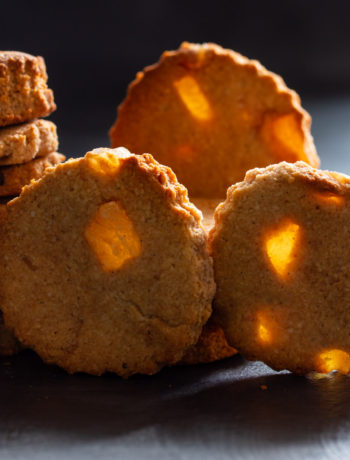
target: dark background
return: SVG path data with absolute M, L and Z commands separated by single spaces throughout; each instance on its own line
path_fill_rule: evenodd
M 98 378 L 80 374 L 71 376 L 55 367 L 44 366 L 34 353 L 25 352 L 10 359 L 0 358 L 0 459 L 35 460 L 155 459 L 228 460 L 234 458 L 274 460 L 286 459 L 299 460 L 350 458 L 350 378 L 345 376 L 302 378 L 285 372 L 277 373 L 260 363 L 247 363 L 239 356 L 209 365 L 166 369 L 152 377 L 134 377 L 128 381 L 109 375 Z M 288 85 L 301 95 L 304 107 L 313 115 L 313 135 L 324 167 L 350 173 L 350 125 L 350 8 L 347 1 L 206 1 L 198 2 L 180 1 L 69 2 L 0 1 L 0 47 L 4 50 L 20 50 L 44 56 L 58 108 L 51 118 L 57 123 L 61 144 L 60 150 L 69 157 L 83 154 L 89 149 L 108 144 L 107 132 L 115 119 L 117 106 L 124 98 L 127 86 L 138 70 L 157 61 L 163 50 L 177 48 L 183 40 L 198 42 L 213 41 L 260 61 L 269 69 L 282 75 Z
M 258 59 L 270 70 L 282 75 L 288 86 L 300 93 L 306 109 L 323 120 L 324 112 L 319 112 L 320 103 L 330 99 L 342 102 L 350 91 L 350 26 L 349 22 L 350 4 L 346 1 L 308 1 L 304 0 L 268 1 L 192 1 L 176 0 L 169 1 L 152 0 L 148 1 L 73 2 L 0 1 L 1 9 L 0 45 L 3 50 L 20 50 L 44 56 L 47 64 L 50 86 L 54 91 L 58 108 L 51 118 L 57 123 L 61 142 L 60 150 L 68 156 L 84 154 L 88 149 L 108 144 L 107 132 L 115 119 L 117 106 L 124 98 L 127 86 L 138 70 L 157 61 L 163 50 L 177 48 L 183 40 L 198 42 L 213 41 L 225 47 L 232 48 L 251 58 Z M 314 127 L 315 144 L 324 142 L 328 120 Z

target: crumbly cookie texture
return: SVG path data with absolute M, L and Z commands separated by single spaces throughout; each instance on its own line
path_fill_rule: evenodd
M 81 371 L 97 375 L 110 371 L 126 377 L 136 373 L 153 374 L 166 365 L 170 365 L 180 360 L 186 350 L 196 342 L 210 314 L 215 287 L 213 276 L 212 261 L 208 254 L 207 239 L 201 225 L 201 215 L 188 199 L 186 189 L 178 183 L 172 171 L 156 162 L 151 155 L 132 155 L 125 149 L 96 149 L 80 159 L 71 160 L 48 171 L 41 179 L 24 188 L 20 197 L 9 203 L 3 237 L 0 242 L 1 305 L 7 325 L 12 328 L 23 343 L 32 348 L 48 363 L 56 363 L 70 372 Z
M 210 317 L 207 324 L 204 327 L 197 343 L 186 351 L 186 353 L 178 364 L 184 364 L 189 365 L 212 362 L 232 356 L 238 352 L 228 344 L 222 328 L 213 321 L 212 317 Z M 193 202 L 197 208 L 201 210 L 203 217 L 202 225 L 207 233 L 209 232 L 214 225 L 214 211 L 218 204 L 218 200 L 214 199 L 194 199 Z
M 37 157 L 41 157 L 50 153 L 58 151 L 58 142 L 56 125 L 50 121 L 39 119 L 28 123 L 2 128 L 0 128 L 0 166 L 20 164 L 28 162 Z
M 5 326 L 2 313 L 0 310 L 0 356 L 8 356 L 13 355 L 19 352 L 23 347 L 21 343 L 17 339 L 11 330 Z M 0 198 L 0 238 L 2 238 L 2 230 L 6 216 L 6 203 L 11 200 L 9 199 Z
M 41 56 L 36 57 L 25 53 L 13 51 L 0 51 L 0 126 L 4 126 L 26 122 L 36 118 L 47 116 L 56 109 L 52 90 L 47 88 L 47 75 L 44 60 Z
M 183 365 L 189 365 L 209 363 L 233 356 L 238 352 L 228 344 L 223 329 L 210 318 L 208 322 L 204 327 L 198 341 L 194 346 L 187 350 L 184 356 L 178 364 Z
M 231 50 L 224 49 L 214 44 L 200 44 L 183 43 L 178 50 L 164 53 L 158 63 L 143 70 L 130 85 L 125 101 L 119 106 L 117 120 L 109 131 L 112 147 L 125 146 L 137 153 L 152 152 L 157 160 L 173 169 L 179 180 L 188 188 L 190 197 L 225 198 L 228 186 L 243 179 L 246 171 L 254 167 L 260 167 L 285 160 L 292 162 L 302 160 L 317 168 L 319 161 L 310 131 L 311 119 L 308 113 L 302 109 L 299 96 L 287 87 L 281 77 L 268 71 L 258 62 L 247 58 Z
M 348 231 L 350 220 L 350 178 L 338 173 L 317 170 L 301 162 L 290 164 L 284 162 L 264 169 L 255 169 L 248 172 L 243 182 L 236 184 L 229 189 L 226 201 L 218 207 L 215 214 L 216 224 L 210 235 L 210 245 L 213 258 L 217 288 L 214 304 L 215 318 L 222 326 L 229 343 L 250 360 L 262 360 L 276 370 L 286 369 L 303 375 L 311 371 L 326 372 L 336 369 L 346 374 L 350 372 L 350 340 L 348 332 L 350 325 L 349 305 L 350 301 L 350 250 L 348 242 Z
M 56 152 L 54 152 L 47 155 L 35 159 L 27 163 L 21 164 L 19 165 L 5 166 L 0 167 L 0 196 L 8 196 L 20 194 L 22 188 L 33 180 L 39 179 L 44 173 L 47 168 L 57 165 L 65 160 L 65 156 Z

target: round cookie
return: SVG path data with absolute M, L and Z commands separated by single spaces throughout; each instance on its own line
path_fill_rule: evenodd
M 250 360 L 262 360 L 276 370 L 286 369 L 303 375 L 311 371 L 326 372 L 336 369 L 346 374 L 350 372 L 350 275 L 350 257 L 349 234 L 350 212 L 350 178 L 341 174 L 314 169 L 302 162 L 290 164 L 284 162 L 264 169 L 255 169 L 248 172 L 243 182 L 233 185 L 228 191 L 227 200 L 217 208 L 215 215 L 216 225 L 210 236 L 210 245 L 213 258 L 217 290 L 214 302 L 215 318 L 222 326 L 229 343 Z
M 0 128 L 0 166 L 20 164 L 28 162 L 37 157 L 41 157 L 50 153 L 58 151 L 58 140 L 57 136 L 56 125 L 49 121 L 40 119 L 25 124 L 2 128 Z
M 319 161 L 310 131 L 311 117 L 301 108 L 299 96 L 288 88 L 280 77 L 268 71 L 259 63 L 230 50 L 226 50 L 214 44 L 199 44 L 183 43 L 178 50 L 164 53 L 158 63 L 143 70 L 129 86 L 127 96 L 118 109 L 117 120 L 109 131 L 112 147 L 124 146 L 136 153 L 151 152 L 157 160 L 173 169 L 178 178 L 188 189 L 191 197 L 224 198 L 228 186 L 243 179 L 246 171 L 254 167 L 260 167 L 285 160 L 292 162 L 302 160 L 318 167 Z
M 180 360 L 186 350 L 196 342 L 211 312 L 211 304 L 215 289 L 211 259 L 208 254 L 207 238 L 200 224 L 201 215 L 188 200 L 186 189 L 178 183 L 175 176 L 170 169 L 159 164 L 149 155 L 136 156 L 123 149 L 97 149 L 80 159 L 69 161 L 50 170 L 39 180 L 24 188 L 20 197 L 9 203 L 3 237 L 0 242 L 1 305 L 7 325 L 12 328 L 23 343 L 32 348 L 48 363 L 56 363 L 70 372 L 82 371 L 97 375 L 110 371 L 126 377 L 136 373 L 153 374 L 166 365 L 170 365 Z
M 4 166 L 0 168 L 0 196 L 9 196 L 19 194 L 24 186 L 28 184 L 33 180 L 39 179 L 44 173 L 47 168 L 62 162 L 65 160 L 65 156 L 59 153 L 55 152 L 20 165 Z
M 0 51 L 0 126 L 6 126 L 26 122 L 36 118 L 47 116 L 56 109 L 52 90 L 47 88 L 47 74 L 44 60 L 41 56 L 36 57 L 25 53 L 13 51 Z

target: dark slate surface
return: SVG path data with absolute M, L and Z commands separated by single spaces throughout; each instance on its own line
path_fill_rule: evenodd
M 210 365 L 166 369 L 152 377 L 138 376 L 125 381 L 115 375 L 106 375 L 100 378 L 83 375 L 70 376 L 58 368 L 45 366 L 33 352 L 27 351 L 11 359 L 2 359 L 0 363 L 0 390 L 1 405 L 0 458 L 23 459 L 154 459 L 277 459 L 346 458 L 350 453 L 350 378 L 339 375 L 318 379 L 298 377 L 288 373 L 275 373 L 262 363 L 247 363 L 239 356 Z
M 114 375 L 95 377 L 84 375 L 71 376 L 56 367 L 45 366 L 33 352 L 27 351 L 15 357 L 0 359 L 0 459 L 30 460 L 151 459 L 173 460 L 240 459 L 337 459 L 350 458 L 350 378 L 339 375 L 319 379 L 298 377 L 286 372 L 276 373 L 261 363 L 248 363 L 238 356 L 210 365 L 166 369 L 152 377 L 137 376 L 125 381 Z M 350 150 L 350 99 L 307 100 L 305 105 L 314 118 L 313 133 L 324 168 L 350 173 L 348 154 Z M 60 149 L 68 156 L 82 154 L 87 150 L 107 143 L 106 133 L 68 133 L 63 130 Z

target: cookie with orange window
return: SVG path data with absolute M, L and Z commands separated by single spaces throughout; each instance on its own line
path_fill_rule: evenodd
M 125 149 L 95 149 L 83 158 L 72 160 L 48 170 L 41 179 L 24 188 L 20 196 L 8 203 L 0 243 L 1 306 L 6 324 L 16 335 L 24 345 L 34 349 L 46 362 L 58 364 L 70 372 L 85 372 L 98 375 L 108 371 L 127 377 L 136 373 L 153 374 L 164 366 L 176 363 L 197 340 L 212 311 L 211 305 L 215 290 L 212 262 L 208 252 L 206 236 L 201 226 L 201 215 L 188 199 L 186 189 L 178 183 L 172 171 L 156 162 L 150 155 L 133 155 Z
M 125 146 L 136 153 L 150 152 L 159 162 L 172 168 L 181 183 L 187 187 L 191 198 L 225 198 L 227 188 L 234 183 L 243 180 L 246 170 L 284 161 L 294 162 L 302 160 L 317 168 L 319 161 L 310 131 L 311 117 L 301 106 L 299 96 L 287 87 L 281 77 L 267 70 L 258 62 L 247 58 L 235 52 L 210 43 L 201 45 L 184 42 L 177 50 L 164 52 L 159 62 L 144 69 L 129 86 L 126 98 L 119 107 L 116 121 L 110 130 L 111 147 Z
M 214 316 L 222 327 L 229 343 L 250 360 L 260 360 L 277 370 L 287 369 L 300 374 L 306 374 L 312 371 L 326 373 L 335 369 L 346 374 L 350 373 L 350 338 L 348 333 L 350 326 L 350 257 L 349 234 L 350 210 L 350 177 L 337 173 L 315 169 L 302 162 L 291 164 L 283 162 L 263 169 L 254 169 L 248 172 L 244 181 L 234 185 L 229 189 L 226 201 L 217 208 L 215 215 L 216 224 L 211 233 L 209 242 L 213 258 L 217 288 L 214 304 Z

